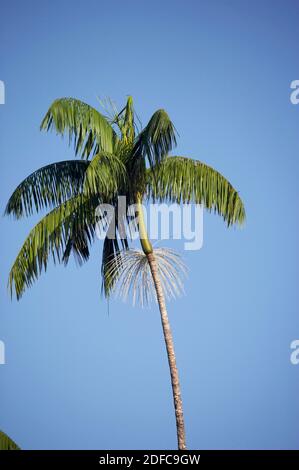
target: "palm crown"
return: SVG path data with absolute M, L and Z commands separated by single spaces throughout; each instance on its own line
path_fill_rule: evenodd
M 94 239 L 97 220 L 96 209 L 100 203 L 110 203 L 116 208 L 119 194 L 126 196 L 126 204 L 140 203 L 144 200 L 202 203 L 208 210 L 212 210 L 221 215 L 228 225 L 242 223 L 245 217 L 244 207 L 237 191 L 219 172 L 199 161 L 179 156 L 168 156 L 176 143 L 176 131 L 166 112 L 161 109 L 155 112 L 146 126 L 138 133 L 132 97 L 129 97 L 124 108 L 110 116 L 105 116 L 92 107 L 76 99 L 64 98 L 53 101 L 41 124 L 41 129 L 48 131 L 53 128 L 60 134 L 67 134 L 75 147 L 75 154 L 82 159 L 62 161 L 40 168 L 25 179 L 16 189 L 9 200 L 6 209 L 6 214 L 12 214 L 18 219 L 44 209 L 52 209 L 29 233 L 10 271 L 9 284 L 11 292 L 15 291 L 18 299 L 47 266 L 50 256 L 56 262 L 67 264 L 72 252 L 81 263 L 89 258 L 90 245 Z M 127 220 L 115 220 L 115 237 L 107 236 L 103 245 L 102 268 L 104 294 L 109 295 L 114 282 L 107 267 L 112 258 L 116 257 L 121 248 L 128 248 Z M 145 252 L 151 250 L 150 240 L 140 239 Z

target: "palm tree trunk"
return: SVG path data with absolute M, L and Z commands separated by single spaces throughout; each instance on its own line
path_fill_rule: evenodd
M 176 361 L 172 334 L 168 318 L 164 294 L 160 280 L 158 269 L 153 249 L 150 241 L 148 237 L 144 219 L 141 196 L 137 195 L 137 204 L 139 228 L 140 240 L 143 251 L 147 257 L 151 272 L 156 292 L 161 318 L 164 337 L 167 353 L 171 379 L 174 406 L 176 419 L 176 423 L 178 447 L 179 450 L 185 450 L 186 448 L 185 430 L 183 410 L 178 371 Z
M 149 253 L 147 256 L 156 291 L 161 317 L 161 321 L 163 330 L 170 371 L 174 405 L 175 410 L 177 434 L 178 448 L 180 450 L 186 450 L 185 430 L 183 410 L 179 379 L 178 371 L 177 367 L 172 334 L 168 318 L 164 295 L 159 276 L 154 253 Z

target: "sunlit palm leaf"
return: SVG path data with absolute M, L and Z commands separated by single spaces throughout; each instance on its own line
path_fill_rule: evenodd
M 5 212 L 6 215 L 10 214 L 14 215 L 17 219 L 23 216 L 27 216 L 32 214 L 34 210 L 39 211 L 45 208 L 57 206 L 68 199 L 78 194 L 82 191 L 85 175 L 89 162 L 78 160 L 70 160 L 68 161 L 63 161 L 51 164 L 41 168 L 33 173 L 20 183 L 9 199 Z
M 134 113 L 133 99 L 130 95 L 124 108 L 119 112 L 114 111 L 114 115 L 112 121 L 113 123 L 117 124 L 118 127 L 121 133 L 123 143 L 127 144 L 129 142 L 133 142 L 135 134 Z
M 221 215 L 228 225 L 236 223 L 241 224 L 245 221 L 245 210 L 241 199 L 238 193 L 230 183 L 218 172 L 209 166 L 199 161 L 183 157 L 166 157 L 161 164 L 156 166 L 155 172 L 148 171 L 148 195 L 155 200 L 162 201 L 181 202 L 186 203 L 193 202 L 204 205 L 208 210 L 212 210 Z
M 75 149 L 75 153 L 86 159 L 100 151 L 104 151 L 112 153 L 117 142 L 118 138 L 115 132 L 105 117 L 92 107 L 79 100 L 71 98 L 62 98 L 54 101 L 45 116 L 41 124 L 41 129 L 49 131 L 52 127 L 60 134 L 68 134 L 70 141 L 74 140 Z
M 133 100 L 131 96 L 129 96 L 124 111 L 123 133 L 127 142 L 133 142 L 134 140 L 135 134 L 134 117 L 134 113 Z
M 55 262 L 67 262 L 71 251 L 73 251 L 81 262 L 85 261 L 89 256 L 89 245 L 94 238 L 96 225 L 96 210 L 99 200 L 89 198 L 79 195 L 62 204 L 53 210 L 40 221 L 31 231 L 24 243 L 13 265 L 9 275 L 9 286 L 12 294 L 14 288 L 18 300 L 23 293 L 26 287 L 30 287 L 35 280 L 39 277 L 43 269 L 46 270 L 50 255 Z
M 120 185 L 126 184 L 127 178 L 125 166 L 118 157 L 102 152 L 94 157 L 91 161 L 73 160 L 59 162 L 51 164 L 41 168 L 30 175 L 16 188 L 9 200 L 5 210 L 5 215 L 11 214 L 18 219 L 21 217 L 30 215 L 36 210 L 37 212 L 43 209 L 55 207 L 82 192 L 89 194 L 96 194 L 100 192 L 102 196 L 106 196 L 107 200 L 116 192 Z
M 147 125 L 137 137 L 133 153 L 136 159 L 141 156 L 148 161 L 151 167 L 162 161 L 165 156 L 169 153 L 176 144 L 176 140 L 175 129 L 166 111 L 162 110 L 158 110 L 153 115 Z
M 120 187 L 124 187 L 128 182 L 127 172 L 124 163 L 115 155 L 105 152 L 101 152 L 92 158 L 86 172 L 83 191 L 88 195 L 96 194 L 100 191 L 101 194 L 106 196 L 106 202 L 108 203 L 112 197 L 116 194 Z
M 20 450 L 19 446 L 10 438 L 4 433 L 1 430 L 0 433 L 0 450 Z

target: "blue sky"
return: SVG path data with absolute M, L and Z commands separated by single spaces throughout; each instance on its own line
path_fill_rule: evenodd
M 188 447 L 192 449 L 298 448 L 298 389 L 299 367 L 290 363 L 290 342 L 299 338 L 298 301 L 298 203 L 299 107 L 290 103 L 290 82 L 299 78 L 297 53 L 299 10 L 299 1 L 141 1 L 107 2 L 87 0 L 83 2 L 59 1 L 48 2 L 5 0 L 1 3 L 0 53 L 0 78 L 6 84 L 6 104 L 0 106 L 1 214 L 12 191 L 25 176 L 44 164 L 73 157 L 66 140 L 39 132 L 39 124 L 50 103 L 57 97 L 75 96 L 97 107 L 96 95 L 112 97 L 121 107 L 128 94 L 133 94 L 137 111 L 144 125 L 155 110 L 162 107 L 167 110 L 180 135 L 175 154 L 197 158 L 220 170 L 239 191 L 246 205 L 247 221 L 243 230 L 227 229 L 221 219 L 209 214 L 204 215 L 204 246 L 200 251 L 183 253 L 190 270 L 185 297 L 169 304 L 169 314 L 174 336 L 184 402 Z M 35 217 L 17 222 L 1 217 L 0 314 L 0 338 L 6 345 L 6 365 L 0 365 L 0 428 L 9 434 L 25 449 L 175 449 L 176 439 L 168 367 L 157 308 L 141 309 L 112 300 L 108 316 L 107 304 L 100 296 L 100 243 L 95 244 L 91 261 L 79 269 L 71 262 L 68 268 L 51 267 L 19 302 L 10 300 L 6 287 L 9 268 L 28 231 L 39 218 Z M 175 247 L 182 252 L 182 243 L 176 241 Z

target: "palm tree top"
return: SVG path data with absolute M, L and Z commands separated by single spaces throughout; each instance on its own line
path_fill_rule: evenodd
M 5 214 L 20 218 L 45 209 L 49 211 L 30 232 L 14 262 L 9 277 L 9 286 L 18 299 L 46 268 L 50 257 L 56 262 L 67 264 L 72 253 L 81 264 L 89 258 L 90 246 L 94 239 L 97 220 L 96 209 L 99 204 L 105 202 L 117 207 L 119 195 L 124 195 L 128 205 L 145 199 L 154 201 L 196 203 L 203 204 L 207 209 L 220 215 L 228 225 L 241 225 L 245 219 L 245 210 L 238 192 L 224 176 L 201 161 L 179 156 L 169 156 L 176 144 L 176 130 L 166 111 L 162 109 L 157 110 L 143 129 L 138 127 L 132 97 L 128 96 L 125 106 L 119 112 L 113 104 L 108 115 L 75 98 L 59 98 L 52 103 L 41 123 L 41 130 L 55 130 L 58 134 L 67 135 L 74 146 L 74 154 L 81 159 L 61 161 L 40 168 L 23 180 L 11 196 L 6 207 Z M 108 263 L 117 256 L 120 250 L 129 246 L 129 237 L 126 220 L 118 220 L 115 227 L 115 238 L 104 239 L 102 264 L 103 287 L 105 295 L 109 295 L 114 282 L 109 274 Z

